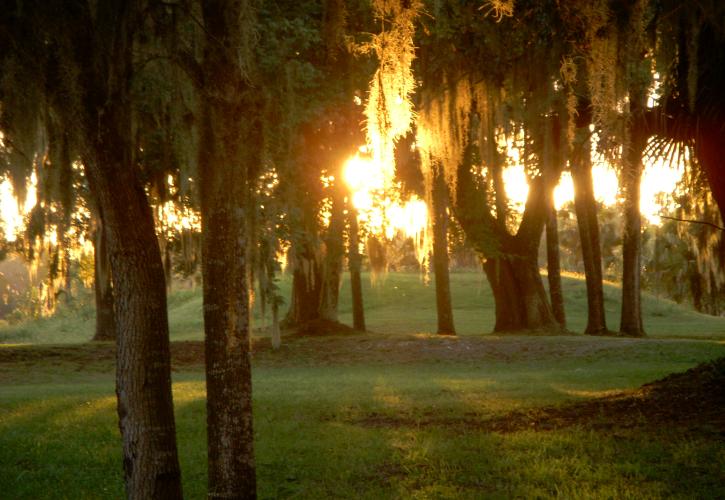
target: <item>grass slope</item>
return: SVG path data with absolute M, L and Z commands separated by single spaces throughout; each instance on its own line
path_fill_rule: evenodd
M 423 283 L 420 275 L 413 273 L 390 273 L 372 285 L 370 279 L 363 279 L 366 320 L 369 330 L 380 333 L 435 332 L 436 322 L 434 287 Z M 644 293 L 643 298 L 643 319 L 646 332 L 653 337 L 671 337 L 725 339 L 725 319 L 698 313 L 685 306 Z M 61 311 L 56 316 L 16 325 L 0 326 L 0 343 L 80 343 L 91 339 L 94 326 L 94 313 L 91 308 Z M 465 335 L 488 333 L 494 328 L 494 301 L 484 274 L 476 272 L 457 272 L 451 274 L 453 312 L 458 334 Z M 168 298 L 169 316 L 172 340 L 199 340 L 203 338 L 202 308 L 201 290 L 173 292 Z M 563 281 L 568 327 L 572 332 L 582 332 L 586 324 L 586 292 L 584 280 L 573 276 L 565 276 Z M 617 284 L 605 283 L 605 304 L 609 329 L 617 330 L 619 325 L 620 301 L 621 290 Z M 341 322 L 352 324 L 349 283 L 346 274 L 342 284 L 339 309 Z M 289 298 L 290 280 L 285 276 L 279 283 L 283 297 Z M 266 324 L 258 308 L 254 308 L 255 326 L 260 327 Z

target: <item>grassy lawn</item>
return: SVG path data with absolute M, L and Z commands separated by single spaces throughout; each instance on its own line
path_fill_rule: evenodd
M 725 320 L 700 315 L 668 302 L 645 298 L 645 324 L 652 338 L 643 340 L 576 336 L 545 337 L 480 335 L 492 329 L 492 300 L 482 274 L 453 275 L 455 311 L 461 338 L 441 339 L 429 334 L 435 323 L 431 287 L 424 287 L 416 275 L 393 275 L 366 293 L 368 321 L 377 334 L 316 338 L 287 338 L 279 352 L 262 347 L 254 355 L 255 424 L 259 490 L 261 498 L 725 498 L 725 450 L 722 434 L 679 426 L 633 427 L 577 425 L 559 429 L 492 432 L 474 422 L 519 411 L 589 399 L 632 388 L 725 354 Z M 93 317 L 68 316 L 1 330 L 0 354 L 0 498 L 122 498 L 123 491 L 110 345 L 37 345 L 42 343 L 83 342 L 90 336 Z M 193 361 L 174 364 L 174 392 L 184 489 L 187 498 L 204 498 L 206 481 L 204 384 L 202 364 Z M 181 291 L 169 299 L 174 340 L 201 339 L 199 293 Z M 566 279 L 567 309 L 573 331 L 582 329 L 585 298 L 581 281 Z M 615 325 L 617 288 L 607 288 L 611 327 Z M 343 302 L 343 321 L 348 321 L 349 302 Z M 28 347 L 8 343 L 33 342 Z
M 370 279 L 363 277 L 363 288 L 367 327 L 373 332 L 398 334 L 435 332 L 436 322 L 434 286 L 424 284 L 421 275 L 414 273 L 390 273 L 372 284 Z M 652 337 L 725 339 L 725 319 L 698 313 L 686 306 L 645 293 L 643 297 L 643 319 L 646 332 Z M 78 310 L 62 311 L 56 317 L 0 327 L 0 343 L 77 343 L 89 341 L 93 335 L 94 313 L 91 307 Z M 451 274 L 453 313 L 459 335 L 478 335 L 492 332 L 494 322 L 494 300 L 483 272 L 459 272 Z M 169 298 L 170 325 L 172 340 L 201 340 L 203 334 L 201 289 L 173 292 Z M 582 332 L 586 324 L 586 290 L 582 278 L 566 275 L 563 280 L 568 327 L 573 332 Z M 621 291 L 617 284 L 605 283 L 605 304 L 609 329 L 617 330 L 619 326 Z M 339 312 L 342 323 L 353 324 L 349 281 L 346 273 L 342 281 Z M 283 276 L 280 285 L 282 296 L 288 301 L 290 285 L 289 276 Z M 268 320 L 264 319 L 256 307 L 254 327 L 264 326 Z

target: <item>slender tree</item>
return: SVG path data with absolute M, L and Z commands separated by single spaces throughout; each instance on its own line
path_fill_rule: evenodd
M 439 166 L 434 166 L 434 177 L 431 196 L 431 205 L 433 233 L 433 244 L 432 255 L 436 296 L 436 307 L 438 324 L 437 333 L 441 335 L 455 335 L 455 331 L 451 301 L 448 247 L 448 191 L 443 172 Z

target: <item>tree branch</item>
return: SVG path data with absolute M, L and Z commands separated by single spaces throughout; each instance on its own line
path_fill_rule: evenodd
M 662 215 L 660 218 L 679 222 L 683 222 L 697 224 L 710 226 L 721 231 L 725 231 L 725 228 L 713 223 L 706 221 L 697 220 L 691 219 L 685 219 L 667 216 Z

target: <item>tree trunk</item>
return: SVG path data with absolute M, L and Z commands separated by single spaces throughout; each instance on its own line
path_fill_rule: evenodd
M 169 242 L 164 242 L 163 246 L 164 252 L 163 250 L 164 260 L 163 260 L 165 279 L 165 284 L 167 289 L 167 293 L 171 291 L 173 274 L 172 265 L 171 255 Z
M 546 218 L 544 180 L 541 176 L 532 179 L 524 213 L 516 235 L 512 235 L 500 228 L 500 220 L 491 214 L 487 198 L 470 171 L 467 154 L 466 159 L 459 168 L 456 204 L 456 215 L 468 239 L 479 254 L 485 258 L 484 269 L 494 294 L 496 317 L 494 331 L 501 332 L 534 329 L 561 332 L 560 327 L 554 316 L 545 291 L 538 266 L 538 250 Z
M 136 175 L 125 140 L 130 128 L 125 102 L 118 102 L 107 107 L 97 116 L 100 129 L 96 141 L 96 160 L 86 165 L 87 178 L 98 199 L 105 218 L 111 271 L 113 277 L 117 344 L 117 363 L 116 386 L 120 430 L 123 437 L 123 459 L 127 497 L 133 499 L 160 498 L 182 498 L 180 474 L 175 438 L 175 425 L 171 389 L 169 335 L 163 268 L 150 208 L 143 189 Z
M 496 320 L 493 332 L 511 332 L 521 330 L 529 330 L 548 329 L 557 324 L 550 306 L 546 298 L 546 294 L 539 272 L 536 256 L 511 255 L 487 259 L 484 264 L 484 269 L 492 288 L 495 304 L 495 314 Z
M 344 205 L 343 194 L 340 187 L 333 186 L 331 214 L 329 225 L 325 239 L 325 250 L 322 265 L 322 280 L 320 293 L 319 312 L 320 319 L 338 323 L 338 308 L 340 284 L 343 266 L 344 250 Z
M 359 251 L 359 232 L 357 216 L 357 211 L 350 203 L 349 212 L 349 268 L 350 272 L 353 320 L 353 328 L 359 331 L 366 331 L 363 301 L 361 273 L 361 264 L 362 258 Z
M 261 141 L 257 120 L 258 107 L 254 92 L 245 79 L 241 50 L 249 42 L 249 5 L 245 2 L 222 2 L 203 2 L 202 9 L 206 38 L 201 70 L 203 81 L 200 108 L 200 126 L 199 154 L 202 233 L 202 257 L 207 403 L 208 492 L 209 498 L 244 499 L 256 498 L 256 479 L 253 447 L 251 366 L 250 361 L 250 314 L 248 273 L 250 200 L 249 176 L 258 163 Z
M 549 199 L 548 215 L 546 223 L 546 240 L 548 281 L 550 298 L 553 312 L 556 319 L 563 329 L 566 327 L 566 322 L 560 264 L 560 254 L 558 233 L 557 212 L 553 202 L 553 192 Z
M 688 271 L 690 288 L 694 309 L 698 312 L 703 312 L 703 291 L 702 278 L 695 264 L 688 264 L 689 272 Z
M 560 119 L 552 117 L 543 122 L 545 127 L 542 153 L 543 174 L 545 181 L 546 197 L 545 201 L 546 219 L 545 223 L 546 233 L 547 274 L 549 293 L 553 313 L 561 328 L 566 329 L 566 322 L 560 264 L 560 254 L 558 228 L 557 211 L 555 205 L 555 188 L 559 181 L 564 162 L 562 152 L 566 145 L 561 143 L 564 135 L 561 131 Z
M 448 228 L 448 200 L 447 187 L 441 167 L 436 166 L 432 175 L 434 176 L 432 189 L 433 241 L 433 265 L 435 281 L 436 303 L 438 326 L 437 333 L 441 335 L 455 335 L 455 331 L 451 301 L 447 232 Z
M 94 253 L 94 283 L 96 314 L 95 332 L 93 341 L 116 340 L 115 319 L 113 308 L 113 294 L 107 243 L 105 234 L 103 224 L 99 221 L 93 235 Z
M 132 79 L 134 6 L 126 1 L 98 2 L 94 12 L 78 10 L 76 17 L 84 29 L 74 30 L 79 49 L 76 53 L 78 70 L 77 91 L 81 97 L 83 118 L 66 117 L 67 125 L 81 123 L 90 160 L 85 163 L 86 179 L 103 215 L 113 282 L 117 343 L 116 388 L 120 431 L 123 439 L 123 462 L 127 497 L 131 499 L 182 498 L 180 471 L 175 438 L 175 424 L 171 388 L 169 334 L 163 267 L 150 207 L 133 158 L 131 135 L 132 127 L 129 85 Z
M 624 199 L 623 256 L 622 301 L 620 330 L 622 334 L 635 337 L 643 337 L 645 334 L 642 321 L 640 280 L 641 276 L 641 234 L 640 189 L 642 172 L 643 168 L 641 158 L 647 142 L 647 135 L 634 121 L 631 126 L 631 143 L 624 154 L 624 161 L 622 175 L 622 188 Z
M 271 335 L 271 339 L 272 347 L 276 350 L 280 348 L 281 344 L 281 335 L 279 317 L 279 307 L 276 300 L 272 303 L 272 316 Z
M 591 159 L 591 141 L 587 138 L 580 147 L 579 153 L 572 163 L 571 170 L 574 187 L 574 199 L 581 244 L 586 283 L 588 312 L 587 325 L 584 333 L 592 335 L 608 335 L 605 314 L 602 269 L 602 262 L 597 215 L 597 205 L 594 195 Z M 588 136 L 588 129 L 584 131 Z
M 319 310 L 322 280 L 322 268 L 318 251 L 314 242 L 309 241 L 299 242 L 292 243 L 290 263 L 293 273 L 291 296 L 289 308 L 283 324 L 287 327 L 299 326 L 320 319 Z

